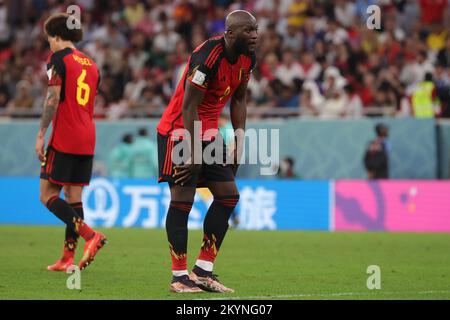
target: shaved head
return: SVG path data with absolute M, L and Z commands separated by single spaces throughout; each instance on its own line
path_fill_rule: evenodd
M 236 55 L 243 53 L 248 54 L 254 53 L 256 49 L 256 45 L 258 28 L 256 19 L 250 12 L 243 10 L 235 10 L 227 15 L 225 23 L 225 41 L 229 51 L 233 52 Z
M 226 18 L 225 25 L 226 31 L 231 30 L 235 30 L 235 29 L 243 26 L 249 23 L 256 23 L 256 19 L 252 14 L 247 11 L 243 10 L 235 10 L 228 14 Z

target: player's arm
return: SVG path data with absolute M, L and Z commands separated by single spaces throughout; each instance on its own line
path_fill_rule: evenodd
M 236 175 L 239 164 L 239 161 L 242 155 L 246 120 L 247 111 L 246 106 L 246 102 L 247 82 L 242 82 L 235 91 L 231 99 L 230 110 L 230 116 L 232 125 L 235 132 L 235 136 L 234 163 L 234 174 Z
M 175 183 L 179 183 L 182 185 L 198 172 L 201 164 L 195 164 L 194 159 L 201 157 L 201 150 L 197 150 L 194 147 L 194 143 L 195 139 L 199 139 L 199 137 L 194 135 L 194 123 L 199 120 L 198 115 L 198 107 L 204 98 L 205 92 L 197 87 L 189 81 L 186 81 L 185 91 L 182 108 L 182 112 L 184 128 L 189 132 L 190 141 L 189 145 L 191 158 L 186 164 L 175 166 L 175 175 L 174 173 Z M 200 155 L 195 156 L 193 152 L 200 153 Z
M 44 104 L 43 111 L 40 121 L 40 127 L 37 135 L 36 142 L 35 151 L 38 157 L 41 162 L 45 160 L 44 148 L 45 144 L 45 135 L 48 128 L 50 124 L 57 109 L 60 99 L 61 85 L 48 85 L 47 93 Z M 52 77 L 56 78 L 57 76 L 55 71 L 51 71 L 53 72 Z

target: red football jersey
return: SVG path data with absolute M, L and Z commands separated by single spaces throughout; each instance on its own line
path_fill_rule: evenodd
M 170 135 L 174 130 L 184 128 L 182 114 L 182 106 L 186 81 L 187 79 L 193 85 L 201 90 L 205 91 L 204 99 L 198 107 L 198 115 L 199 119 L 202 123 L 202 140 L 210 140 L 217 134 L 218 126 L 218 120 L 223 108 L 239 85 L 244 82 L 248 82 L 250 74 L 255 64 L 255 57 L 242 54 L 238 57 L 235 63 L 231 63 L 226 56 L 225 51 L 225 42 L 223 37 L 215 37 L 206 41 L 194 50 L 189 60 L 180 82 L 169 104 L 165 110 L 159 123 L 157 129 L 160 134 L 165 135 Z M 208 133 L 204 132 L 209 129 Z
M 94 104 L 100 78 L 98 69 L 94 61 L 79 51 L 71 48 L 66 48 L 52 54 L 48 59 L 47 72 L 49 79 L 48 86 L 61 85 L 61 90 L 60 101 L 57 110 L 54 115 L 52 123 L 52 131 L 49 145 L 60 152 L 83 155 L 93 155 L 95 147 L 95 125 L 93 119 Z M 56 71 L 56 76 L 52 71 Z

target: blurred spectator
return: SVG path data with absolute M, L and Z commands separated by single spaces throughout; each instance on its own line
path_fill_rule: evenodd
M 427 59 L 427 51 L 420 51 L 417 58 L 412 58 L 411 60 L 407 61 L 405 66 L 404 66 L 400 75 L 400 81 L 408 86 L 406 89 L 407 93 L 411 93 L 419 82 L 423 81 L 424 77 L 426 73 L 433 72 L 433 67 Z
M 8 23 L 8 8 L 6 7 L 5 0 L 0 0 L 0 47 L 8 42 L 10 35 L 10 27 Z
M 108 156 L 107 164 L 108 168 L 109 176 L 115 178 L 128 178 L 132 176 L 131 166 L 132 154 L 132 150 L 133 134 L 128 133 L 123 136 L 120 144 L 114 147 L 111 151 Z
M 136 26 L 144 17 L 145 12 L 145 8 L 143 3 L 137 0 L 124 0 L 124 6 L 125 4 L 124 12 L 124 16 L 129 25 L 132 27 Z
M 287 24 L 290 26 L 297 28 L 301 27 L 303 25 L 309 5 L 310 1 L 304 0 L 292 0 L 292 1 L 288 8 L 287 13 Z
M 2 74 L 0 74 L 0 110 L 2 109 L 6 107 L 10 98 L 9 93 L 8 87 L 4 80 L 5 76 Z M 0 111 L 0 115 L 2 112 Z
M 336 93 L 340 93 L 346 84 L 347 82 L 345 78 L 341 76 L 340 72 L 336 67 L 330 66 L 325 70 L 324 77 L 325 79 L 323 85 L 323 90 L 325 98 L 329 98 L 337 96 L 336 95 Z
M 312 52 L 308 51 L 304 51 L 302 54 L 300 66 L 301 68 L 301 74 L 300 76 L 302 80 L 316 80 L 319 76 L 321 71 L 321 67 L 319 63 L 316 62 L 312 53 Z
M 437 104 L 437 92 L 435 84 L 433 82 L 433 78 L 431 73 L 427 73 L 423 82 L 419 83 L 415 90 L 413 91 L 411 99 L 411 104 L 412 110 L 414 117 L 419 118 L 431 118 L 436 116 L 439 112 Z
M 269 86 L 269 80 L 265 77 L 262 76 L 261 72 L 256 68 L 253 72 L 248 84 L 248 89 L 250 93 L 250 98 L 257 104 L 263 104 L 268 101 L 269 97 L 273 94 Z
M 283 51 L 282 59 L 282 63 L 276 68 L 275 75 L 276 79 L 280 81 L 284 85 L 288 87 L 292 85 L 295 81 L 301 80 L 302 74 L 303 76 L 303 71 L 299 63 L 296 61 L 294 51 L 287 49 Z
M 325 41 L 332 44 L 337 45 L 341 44 L 347 41 L 349 36 L 347 30 L 341 27 L 337 21 L 333 19 L 331 19 L 328 24 L 327 31 L 325 35 Z
M 440 50 L 437 57 L 437 61 L 438 63 L 446 68 L 450 68 L 450 35 L 448 35 L 447 38 L 446 42 L 445 47 Z
M 389 135 L 389 131 L 386 125 L 382 124 L 377 124 L 375 127 L 377 138 L 369 143 L 364 155 L 364 164 L 367 171 L 367 175 L 368 179 L 389 179 L 389 148 L 388 144 L 387 139 Z
M 154 87 L 148 86 L 143 89 L 139 98 L 135 101 L 130 104 L 130 111 L 133 110 L 133 114 L 139 116 L 155 114 L 158 114 L 165 106 L 164 102 L 160 96 L 156 93 Z
M 450 118 L 450 72 L 446 72 L 445 66 L 441 65 L 442 64 L 437 64 L 435 73 L 435 77 L 433 80 L 436 87 L 436 93 L 441 105 L 440 106 L 441 112 L 440 116 L 444 118 Z
M 151 140 L 146 129 L 142 128 L 138 130 L 138 134 L 131 146 L 131 156 L 130 154 L 131 162 L 131 177 L 136 178 L 150 178 L 158 176 L 158 161 L 157 146 L 155 142 Z
M 154 38 L 153 47 L 155 51 L 164 53 L 173 52 L 177 43 L 180 39 L 180 35 L 173 31 L 170 27 L 166 17 L 161 19 L 162 28 L 161 32 Z
M 302 40 L 301 35 L 298 31 L 298 29 L 293 26 L 289 25 L 287 28 L 286 34 L 283 37 L 283 44 L 284 48 L 289 49 L 295 52 L 300 52 L 302 48 Z
M 11 115 L 18 115 L 22 114 L 27 117 L 27 111 L 31 110 L 34 104 L 34 98 L 31 94 L 31 84 L 26 80 L 22 80 L 16 84 L 16 94 L 14 98 L 10 101 L 7 107 L 7 113 Z
M 281 88 L 281 93 L 278 97 L 276 101 L 276 106 L 281 107 L 294 108 L 298 108 L 299 104 L 299 96 L 296 92 L 295 88 L 291 85 L 282 85 Z
M 300 116 L 311 117 L 318 116 L 320 113 L 320 109 L 324 102 L 324 98 L 321 94 L 317 85 L 314 81 L 305 81 L 302 87 L 302 92 L 300 98 Z
M 360 98 L 356 93 L 354 87 L 350 84 L 349 84 L 344 87 L 344 104 L 345 106 L 344 117 L 349 118 L 359 118 L 363 116 L 363 106 L 362 102 Z
M 433 53 L 437 52 L 445 47 L 446 38 L 447 38 L 449 34 L 448 30 L 441 24 L 434 23 L 431 28 L 431 32 L 428 34 L 427 39 L 427 43 L 429 50 L 430 48 Z
M 346 99 L 343 88 L 337 88 L 327 95 L 325 101 L 320 108 L 319 117 L 329 119 L 345 117 L 346 113 Z
M 298 177 L 295 172 L 294 168 L 295 164 L 294 159 L 291 157 L 286 157 L 280 162 L 279 169 L 277 174 L 280 179 L 297 179 Z
M 354 3 L 350 1 L 340 0 L 335 0 L 334 3 L 335 4 L 334 9 L 334 15 L 341 25 L 347 28 L 353 25 L 354 24 L 354 20 L 356 13 L 356 8 Z
M 419 3 L 421 11 L 421 22 L 426 26 L 436 23 L 442 24 L 445 12 L 448 5 L 448 0 L 419 0 Z

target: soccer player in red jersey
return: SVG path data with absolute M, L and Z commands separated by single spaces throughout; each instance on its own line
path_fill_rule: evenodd
M 238 10 L 230 13 L 226 19 L 226 31 L 224 36 L 212 38 L 206 41 L 193 51 L 181 81 L 176 90 L 157 127 L 159 168 L 159 182 L 166 181 L 170 184 L 171 199 L 166 221 L 166 228 L 172 262 L 172 281 L 170 285 L 170 292 L 200 292 L 204 290 L 216 292 L 235 292 L 223 285 L 213 273 L 213 265 L 228 228 L 228 220 L 239 199 L 239 193 L 234 179 L 238 166 L 238 153 L 234 151 L 234 163 L 225 165 L 215 162 L 209 165 L 203 159 L 197 164 L 195 160 L 210 143 L 220 140 L 218 133 L 218 119 L 225 104 L 231 99 L 230 110 L 231 122 L 235 131 L 245 129 L 246 115 L 246 93 L 248 80 L 255 63 L 255 53 L 257 37 L 257 20 L 247 11 Z M 214 199 L 205 217 L 203 244 L 191 274 L 187 270 L 187 256 L 188 216 L 193 204 L 196 189 L 199 185 L 209 187 Z M 185 162 L 176 164 L 174 161 L 175 152 L 171 152 L 180 143 L 184 143 L 190 151 Z M 194 124 L 198 120 L 202 126 L 201 137 L 194 136 Z M 180 141 L 175 137 L 180 131 L 188 132 Z M 194 149 L 195 139 L 200 139 L 201 150 Z M 242 145 L 242 135 L 237 135 L 236 145 Z
M 48 87 L 47 94 L 36 140 L 35 152 L 41 162 L 40 187 L 40 200 L 47 208 L 66 224 L 65 240 L 63 257 L 47 269 L 53 271 L 66 271 L 73 263 L 75 250 L 79 236 L 83 237 L 86 242 L 83 255 L 78 268 L 83 269 L 92 262 L 98 250 L 107 242 L 104 235 L 91 229 L 84 221 L 83 209 L 81 199 L 83 186 L 88 185 L 91 177 L 95 144 L 95 125 L 93 121 L 93 114 L 94 102 L 99 81 L 99 71 L 94 61 L 75 48 L 74 43 L 81 41 L 82 37 L 82 28 L 74 28 L 75 22 L 67 20 L 75 18 L 66 14 L 57 14 L 52 16 L 45 22 L 44 29 L 49 42 L 52 53 L 47 63 Z M 52 130 L 46 151 L 44 153 L 45 139 L 45 133 L 52 122 Z M 62 188 L 64 191 L 64 200 L 59 197 Z

